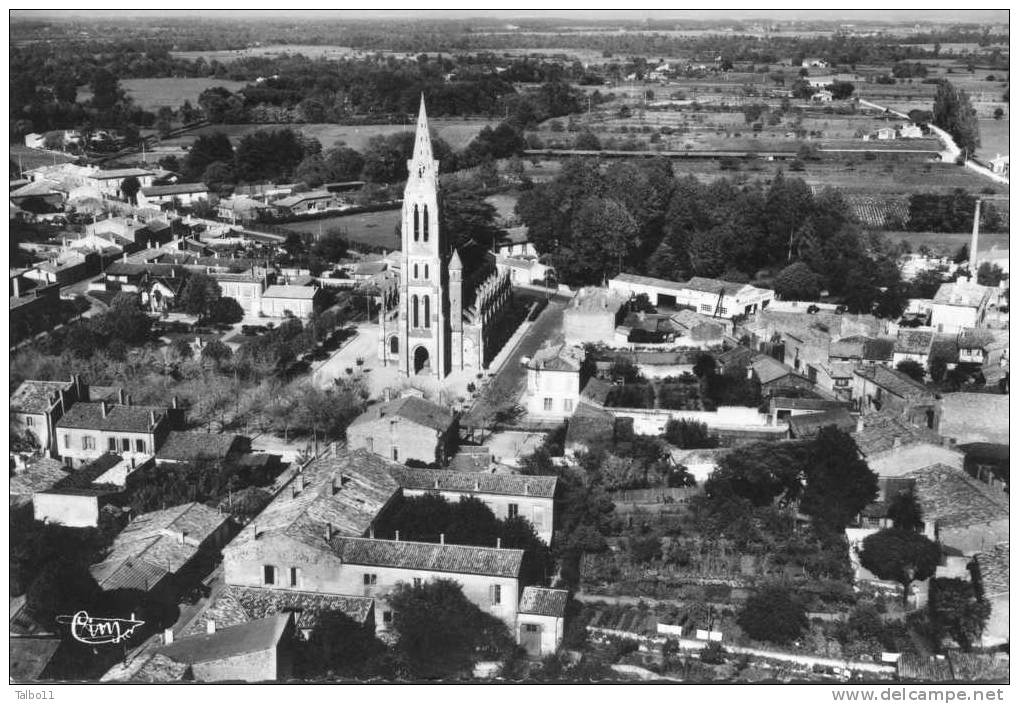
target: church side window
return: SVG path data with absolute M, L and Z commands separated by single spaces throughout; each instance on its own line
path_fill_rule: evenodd
M 418 299 L 417 295 L 413 295 L 411 299 L 412 317 L 412 327 L 416 328 L 419 327 L 419 316 Z
M 413 266 L 413 277 L 414 279 L 418 279 L 418 275 L 419 273 L 418 268 L 418 264 L 415 263 Z
M 428 208 L 426 204 L 423 208 L 423 241 L 428 243 L 429 237 L 429 221 Z
M 424 327 L 429 328 L 430 326 L 430 296 L 426 295 L 423 297 L 424 303 Z
M 424 264 L 424 277 L 426 280 L 429 279 L 429 266 L 428 264 Z
M 414 241 L 419 241 L 419 210 L 417 205 L 415 205 L 413 215 L 413 233 Z

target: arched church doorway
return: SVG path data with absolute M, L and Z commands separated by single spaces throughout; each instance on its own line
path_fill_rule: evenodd
M 429 366 L 429 352 L 424 346 L 418 346 L 414 352 L 414 369 L 415 375 Z

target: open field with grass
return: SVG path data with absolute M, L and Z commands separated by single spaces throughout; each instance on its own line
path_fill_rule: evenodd
M 1009 154 L 1010 139 L 1009 134 L 1009 121 L 1007 116 L 1001 120 L 985 119 L 979 119 L 981 145 L 977 150 L 977 155 L 988 159 L 992 158 L 997 154 Z
M 390 250 L 400 249 L 400 238 L 398 232 L 401 215 L 400 209 L 348 215 L 280 225 L 285 229 L 297 232 L 323 233 L 332 230 L 340 230 L 348 240 L 374 246 L 384 247 Z
M 232 50 L 198 51 L 174 51 L 170 54 L 176 58 L 192 60 L 203 58 L 208 62 L 215 60 L 223 64 L 241 58 L 264 57 L 272 57 L 284 54 L 301 54 L 309 58 L 343 59 L 352 56 L 359 56 L 374 52 L 367 52 L 349 47 L 333 45 L 271 45 Z
M 166 106 L 177 110 L 187 100 L 197 107 L 197 100 L 200 94 L 209 88 L 222 87 L 234 92 L 247 84 L 243 82 L 210 78 L 147 78 L 145 79 L 121 79 L 120 84 L 137 106 L 150 111 L 155 111 L 160 107 Z M 91 89 L 87 85 L 78 87 L 78 101 L 91 99 Z
M 934 253 L 942 255 L 954 255 L 962 245 L 970 245 L 971 234 L 965 233 L 929 233 L 888 231 L 884 233 L 890 242 L 895 243 L 902 241 L 908 243 L 912 251 L 916 251 L 922 246 L 928 246 Z M 1009 237 L 1006 233 L 996 234 L 981 233 L 979 243 L 979 251 L 983 252 L 993 247 L 1000 249 L 1009 249 Z
M 227 134 L 235 145 L 246 135 L 261 130 L 287 128 L 292 128 L 320 141 L 324 149 L 328 149 L 341 142 L 354 149 L 363 151 L 372 137 L 378 135 L 389 135 L 414 130 L 413 124 L 370 125 L 342 125 L 325 123 L 295 124 L 260 124 L 208 125 L 174 138 L 161 141 L 160 146 L 172 146 L 189 147 L 199 136 L 221 132 Z M 486 126 L 496 126 L 498 122 L 482 119 L 438 119 L 430 119 L 430 124 L 440 137 L 449 143 L 454 150 L 461 150 Z
M 15 165 L 19 165 L 22 170 L 29 170 L 42 166 L 73 161 L 75 157 L 71 155 L 63 154 L 27 148 L 23 143 L 10 143 L 9 150 L 9 158 Z

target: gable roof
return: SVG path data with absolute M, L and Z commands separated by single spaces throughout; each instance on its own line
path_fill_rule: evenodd
M 419 469 L 394 465 L 390 469 L 390 473 L 402 488 L 421 490 L 496 494 L 512 496 L 526 496 L 544 498 L 553 498 L 558 479 L 554 476 L 530 476 L 476 472 L 464 472 L 445 470 Z
M 938 289 L 933 299 L 934 305 L 948 305 L 977 308 L 986 303 L 990 296 L 993 288 L 984 286 L 961 279 L 952 282 L 944 283 Z
M 922 384 L 916 381 L 904 373 L 881 365 L 867 365 L 854 370 L 854 375 L 859 376 L 877 385 L 892 394 L 908 400 L 925 401 L 934 401 L 934 395 Z
M 287 536 L 316 549 L 328 549 L 325 540 L 327 523 L 339 536 L 360 536 L 365 534 L 378 514 L 400 489 L 390 472 L 391 463 L 378 456 L 361 450 L 344 451 L 315 459 L 293 474 L 269 505 L 239 533 L 226 549 L 230 550 L 254 541 L 256 526 L 261 540 L 264 534 L 276 533 Z
M 9 408 L 11 412 L 31 413 L 36 414 L 48 411 L 59 397 L 59 391 L 68 391 L 74 386 L 73 382 L 26 380 L 20 384 L 10 398 Z
M 153 412 L 157 424 L 166 417 L 167 408 L 152 406 L 136 406 L 116 405 L 108 406 L 104 415 L 102 403 L 78 402 L 71 406 L 56 424 L 56 428 L 73 428 L 103 431 L 115 431 L 145 433 L 150 431 L 152 427 L 150 420 Z
M 197 183 L 182 183 L 167 185 L 145 187 L 141 189 L 141 193 L 148 197 L 155 197 L 180 194 L 186 194 L 208 192 L 209 188 L 206 184 L 199 182 Z
M 105 453 L 89 463 L 66 475 L 55 483 L 52 487 L 41 493 L 75 496 L 101 496 L 120 492 L 120 487 L 110 484 L 98 484 L 93 482 L 124 460 L 119 454 Z
M 766 384 L 788 376 L 802 376 L 791 367 L 767 355 L 761 354 L 750 365 L 761 384 Z
M 292 618 L 291 614 L 285 613 L 225 628 L 210 634 L 204 634 L 182 639 L 156 648 L 154 652 L 175 661 L 190 664 L 209 662 L 246 654 L 263 652 L 277 647 Z
M 156 460 L 167 459 L 182 461 L 201 459 L 222 459 L 227 457 L 231 452 L 239 449 L 246 439 L 238 435 L 214 433 L 171 431 L 156 454 Z
M 1010 552 L 1008 541 L 994 546 L 988 551 L 977 553 L 975 559 L 979 578 L 985 598 L 1009 593 L 1010 589 L 1009 577 L 1010 573 L 1009 556 Z
M 525 614 L 530 614 L 560 618 L 564 616 L 565 609 L 568 598 L 567 590 L 550 589 L 532 586 L 523 588 L 518 607 L 518 613 Z
M 844 431 L 850 431 L 856 427 L 856 421 L 846 408 L 837 408 L 815 413 L 810 413 L 791 416 L 788 422 L 793 436 L 797 438 L 811 437 L 817 435 L 822 428 L 832 425 Z
M 943 445 L 940 436 L 931 430 L 913 425 L 894 413 L 884 412 L 860 416 L 862 428 L 855 433 L 854 438 L 861 453 L 866 456 L 900 447 L 920 444 Z
M 925 330 L 904 328 L 898 331 L 896 340 L 893 348 L 893 352 L 907 354 L 928 354 L 931 350 L 935 335 L 934 330 Z
M 936 521 L 940 526 L 961 527 L 985 524 L 997 520 L 1007 520 L 1009 515 L 1008 495 L 970 477 L 965 471 L 942 464 L 937 464 L 910 472 L 905 475 L 916 480 L 915 491 L 925 519 Z
M 355 426 L 378 421 L 385 419 L 400 418 L 442 432 L 446 431 L 454 422 L 454 416 L 447 408 L 415 396 L 406 396 L 386 402 L 379 403 L 369 407 L 366 411 L 352 421 L 351 426 Z
M 391 567 L 392 568 L 514 578 L 519 576 L 524 550 L 513 549 L 404 541 L 358 538 L 334 538 L 332 545 L 334 551 L 345 563 L 367 566 Z
M 11 496 L 31 496 L 37 492 L 46 491 L 67 476 L 68 472 L 62 463 L 57 460 L 45 457 L 41 457 L 30 463 L 24 471 L 10 477 L 9 484 L 9 492 Z
M 97 582 L 106 590 L 125 588 L 151 589 L 166 575 L 177 572 L 195 557 L 202 545 L 229 520 L 228 516 L 201 504 L 193 502 L 167 509 L 139 515 L 118 534 L 103 562 L 94 565 L 89 569 Z
M 95 180 L 124 179 L 132 176 L 136 177 L 149 176 L 155 175 L 151 171 L 135 168 L 122 168 L 124 169 L 101 170 L 88 174 L 88 178 Z

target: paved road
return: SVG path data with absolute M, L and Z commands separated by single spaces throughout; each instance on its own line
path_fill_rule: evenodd
M 520 363 L 520 359 L 525 356 L 533 356 L 545 341 L 552 339 L 561 333 L 563 316 L 569 299 L 565 297 L 554 297 L 530 328 L 517 343 L 516 348 L 508 355 L 504 364 L 497 374 L 486 386 L 462 422 L 466 426 L 484 426 L 490 423 L 496 414 L 501 410 L 512 408 L 518 402 L 526 384 L 526 370 Z

